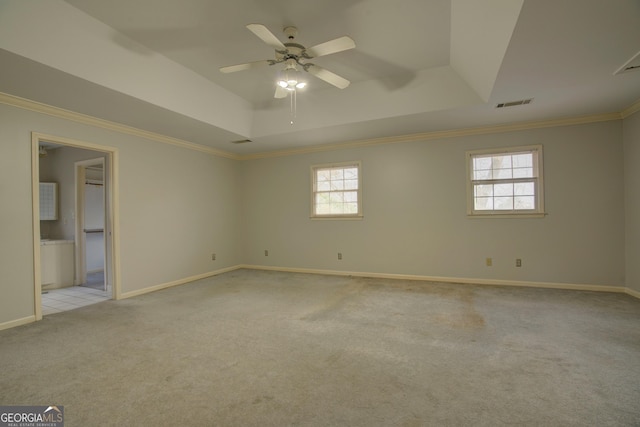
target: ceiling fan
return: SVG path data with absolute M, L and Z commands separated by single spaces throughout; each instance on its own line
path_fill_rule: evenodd
M 296 27 L 286 27 L 283 31 L 289 41 L 283 44 L 268 28 L 261 24 L 250 24 L 245 26 L 264 42 L 275 49 L 275 59 L 270 59 L 229 66 L 220 68 L 221 73 L 229 73 L 283 63 L 286 67 L 282 70 L 274 97 L 279 98 L 286 97 L 289 91 L 293 91 L 297 88 L 302 88 L 305 84 L 296 76 L 299 74 L 298 67 L 320 79 L 338 88 L 343 89 L 350 85 L 350 81 L 326 69 L 307 61 L 314 58 L 331 54 L 355 48 L 355 43 L 348 35 L 307 48 L 293 41 L 299 32 Z

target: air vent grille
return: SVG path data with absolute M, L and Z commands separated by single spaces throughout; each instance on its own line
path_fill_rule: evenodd
M 496 108 L 503 108 L 530 104 L 533 100 L 533 98 L 529 98 L 531 99 L 526 99 L 515 101 L 500 103 L 496 105 Z
M 242 144 L 252 142 L 250 139 L 241 139 L 243 140 L 239 140 L 231 141 L 232 144 Z

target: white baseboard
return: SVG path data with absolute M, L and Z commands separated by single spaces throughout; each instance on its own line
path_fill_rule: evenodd
M 213 276 L 243 268 L 240 266 L 233 266 L 188 277 L 174 281 L 161 284 L 141 289 L 120 294 L 119 299 L 124 299 L 137 296 L 164 289 L 171 287 L 177 286 L 198 280 Z
M 35 315 L 31 315 L 23 318 L 10 321 L 2 323 L 0 323 L 0 330 L 8 329 L 11 328 L 23 325 L 34 322 L 36 321 L 36 317 Z
M 563 283 L 520 281 L 493 279 L 481 279 L 415 275 L 359 272 L 313 269 L 280 267 L 254 265 L 242 265 L 241 268 L 275 271 L 305 273 L 312 274 L 332 275 L 377 278 L 422 281 L 453 283 L 504 286 L 527 287 L 573 290 L 604 292 L 627 293 L 633 296 L 640 298 L 640 293 L 621 286 L 613 286 Z
M 301 268 L 279 267 L 241 264 L 165 283 L 150 287 L 121 294 L 119 299 L 124 299 L 187 283 L 240 269 L 246 269 L 289 272 L 311 274 L 379 278 L 406 280 L 439 282 L 452 283 L 490 285 L 545 288 L 604 292 L 625 293 L 640 300 L 640 292 L 626 287 L 598 285 L 540 282 L 503 280 L 493 279 L 478 279 L 414 275 L 356 272 Z M 0 330 L 8 329 L 37 321 L 35 315 L 0 323 Z
M 640 291 L 636 291 L 636 290 L 630 288 L 626 288 L 626 292 L 627 294 L 636 298 L 640 299 Z

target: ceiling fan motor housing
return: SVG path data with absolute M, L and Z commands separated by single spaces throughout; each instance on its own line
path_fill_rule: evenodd
M 288 26 L 283 29 L 284 34 L 286 35 L 289 40 L 294 40 L 298 33 L 298 29 L 297 28 L 292 26 Z
M 300 59 L 304 58 L 303 52 L 305 51 L 305 47 L 297 43 L 285 43 L 286 50 L 282 52 L 276 51 L 276 59 L 283 62 L 292 59 L 299 63 Z

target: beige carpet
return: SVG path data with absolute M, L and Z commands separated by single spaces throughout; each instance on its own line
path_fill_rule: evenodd
M 640 426 L 640 300 L 621 294 L 444 284 L 239 270 L 216 277 L 122 301 L 110 301 L 47 317 L 40 322 L 0 332 L 0 405 L 63 405 L 67 426 L 330 426 L 588 426 Z

